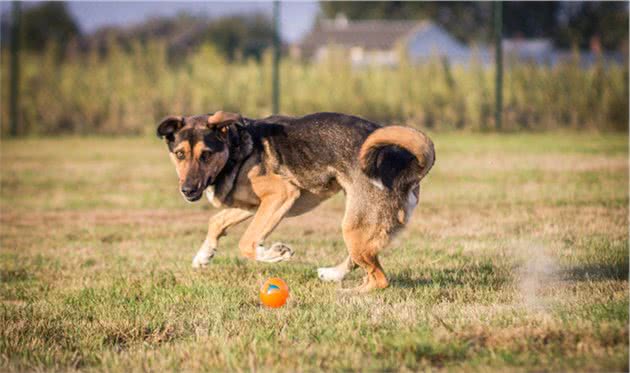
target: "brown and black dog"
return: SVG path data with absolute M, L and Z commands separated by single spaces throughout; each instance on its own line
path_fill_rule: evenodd
M 436 161 L 433 142 L 423 133 L 407 127 L 395 126 L 384 127 L 358 117 L 334 113 L 317 113 L 301 117 L 273 116 L 258 120 L 245 118 L 237 114 L 220 111 L 212 114 L 187 117 L 170 115 L 159 124 L 156 134 L 165 139 L 178 175 L 181 193 L 189 202 L 199 200 L 204 192 L 215 207 L 225 208 L 210 219 L 208 233 L 205 241 L 193 260 L 193 267 L 205 267 L 214 255 L 220 238 L 227 228 L 254 216 L 239 243 L 240 254 L 246 258 L 268 262 L 288 260 L 294 252 L 287 246 L 278 242 L 267 249 L 261 244 L 284 217 L 303 214 L 341 190 L 346 194 L 346 208 L 342 223 L 343 237 L 350 255 L 338 266 L 317 269 L 321 280 L 338 281 L 358 265 L 366 271 L 363 284 L 353 290 L 364 291 L 386 287 L 388 282 L 378 259 L 378 254 L 389 242 L 393 235 L 405 226 L 418 202 L 420 182 Z

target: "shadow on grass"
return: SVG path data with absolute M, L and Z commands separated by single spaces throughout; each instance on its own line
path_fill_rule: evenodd
M 562 274 L 562 277 L 568 280 L 579 281 L 595 281 L 618 280 L 627 280 L 629 273 L 628 264 L 629 266 L 628 258 L 625 260 L 615 263 L 592 263 L 581 265 L 564 270 Z
M 398 275 L 393 275 L 389 277 L 389 282 L 391 287 L 398 288 L 414 288 L 426 286 L 433 286 L 433 280 L 429 278 L 421 277 L 413 277 L 406 274 L 396 274 Z
M 477 287 L 483 287 L 498 288 L 509 281 L 510 274 L 506 268 L 499 267 L 488 261 L 486 262 L 470 263 L 466 263 L 460 267 L 435 269 L 430 270 L 428 274 L 415 274 L 410 270 L 405 270 L 401 272 L 393 274 L 389 277 L 391 286 L 402 288 L 412 288 L 428 286 L 446 287 L 453 287 L 469 285 L 473 285 Z

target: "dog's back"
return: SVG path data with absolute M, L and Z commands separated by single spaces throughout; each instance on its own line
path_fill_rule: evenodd
M 356 167 L 358 156 L 358 150 L 369 134 L 382 126 L 357 117 L 334 113 L 318 113 L 295 118 L 276 116 L 265 118 L 261 122 L 283 126 L 283 130 L 276 135 L 268 137 L 271 147 L 281 159 L 283 163 L 295 170 L 309 170 L 323 167 L 334 166 L 346 169 L 350 167 Z
M 378 188 L 404 194 L 425 175 L 434 163 L 433 145 L 423 134 L 410 128 L 394 126 L 385 127 L 358 117 L 335 113 L 316 113 L 302 117 L 273 116 L 254 122 L 253 126 L 258 127 L 262 144 L 266 144 L 263 150 L 263 162 L 275 172 L 292 178 L 302 188 L 316 193 L 334 178 L 345 190 L 356 183 L 368 182 Z

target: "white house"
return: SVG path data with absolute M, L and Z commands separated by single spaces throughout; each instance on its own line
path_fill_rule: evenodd
M 444 29 L 431 21 L 387 20 L 369 20 L 351 21 L 341 15 L 334 19 L 320 21 L 314 27 L 300 42 L 292 46 L 290 52 L 292 56 L 318 62 L 324 59 L 332 48 L 341 48 L 354 66 L 377 65 L 386 65 L 393 66 L 399 64 L 402 50 L 413 62 L 422 63 L 434 58 L 446 59 L 449 63 L 465 65 L 475 60 L 485 66 L 491 66 L 494 62 L 494 48 L 490 44 L 473 49 L 457 40 Z M 571 58 L 572 52 L 556 50 L 551 39 L 536 39 L 514 38 L 502 40 L 505 63 L 508 68 L 515 63 L 528 63 L 551 66 Z M 598 54 L 583 50 L 580 54 L 582 66 L 589 66 L 601 59 L 607 63 L 628 63 L 619 52 Z
M 423 60 L 436 57 L 445 58 L 454 63 L 468 62 L 472 55 L 470 48 L 453 37 L 441 27 L 429 21 L 414 21 L 372 20 L 350 21 L 342 16 L 338 16 L 335 20 L 321 20 L 298 44 L 292 46 L 291 51 L 292 56 L 312 60 L 316 62 L 320 61 L 328 54 L 331 47 L 341 48 L 346 51 L 353 65 L 396 65 L 399 61 L 403 49 L 411 59 L 419 62 Z

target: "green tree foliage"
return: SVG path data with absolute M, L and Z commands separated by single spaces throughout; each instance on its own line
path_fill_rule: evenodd
M 245 58 L 253 57 L 259 60 L 262 55 L 263 51 L 271 45 L 273 41 L 273 27 L 269 18 L 263 15 L 256 15 L 252 16 L 236 16 L 221 18 L 210 23 L 206 35 L 208 40 L 212 42 L 229 60 L 233 60 L 240 55 Z
M 54 42 L 58 46 L 63 47 L 72 39 L 80 35 L 80 31 L 78 25 L 68 11 L 64 2 L 44 2 L 27 8 L 23 11 L 22 20 L 22 27 L 24 46 L 27 49 L 34 51 L 42 51 L 50 42 Z
M 582 4 L 574 9 L 567 9 L 567 14 L 562 25 L 559 30 L 557 40 L 558 44 L 562 46 L 578 46 L 582 48 L 588 47 L 590 42 L 593 37 L 598 37 L 603 47 L 609 50 L 621 48 L 628 43 L 628 29 L 629 25 L 628 10 L 628 2 L 591 2 Z
M 259 60 L 263 53 L 273 42 L 273 29 L 270 18 L 261 14 L 231 16 L 214 19 L 182 13 L 174 17 L 152 19 L 128 28 L 107 28 L 85 37 L 85 44 L 91 49 L 98 49 L 107 53 L 107 48 L 111 46 L 110 41 L 114 41 L 125 50 L 130 50 L 134 44 L 139 43 L 145 45 L 152 41 L 164 42 L 167 47 L 170 62 L 181 61 L 183 56 L 191 54 L 205 44 L 212 44 L 230 61 L 251 58 Z
M 62 57 L 72 39 L 77 39 L 78 43 L 72 43 L 73 52 L 84 52 L 97 49 L 103 56 L 108 54 L 113 41 L 124 50 L 131 50 L 132 46 L 137 43 L 144 45 L 152 41 L 166 42 L 171 60 L 180 59 L 182 55 L 191 53 L 206 43 L 214 44 L 220 52 L 230 60 L 253 58 L 259 60 L 264 52 L 273 42 L 273 27 L 270 18 L 262 14 L 251 14 L 225 17 L 213 19 L 182 13 L 172 17 L 151 19 L 143 23 L 126 27 L 107 27 L 88 35 L 81 35 L 79 27 L 63 2 L 44 2 L 31 6 L 26 6 L 22 14 L 22 37 L 24 48 L 36 52 L 41 52 L 49 45 L 54 45 Z M 6 13 L 2 18 L 0 34 L 4 45 L 12 21 Z
M 515 37 L 524 36 L 533 38 L 548 37 L 554 34 L 557 27 L 557 18 L 558 14 L 561 9 L 561 4 L 558 2 L 504 2 L 503 27 L 503 32 L 506 37 Z

